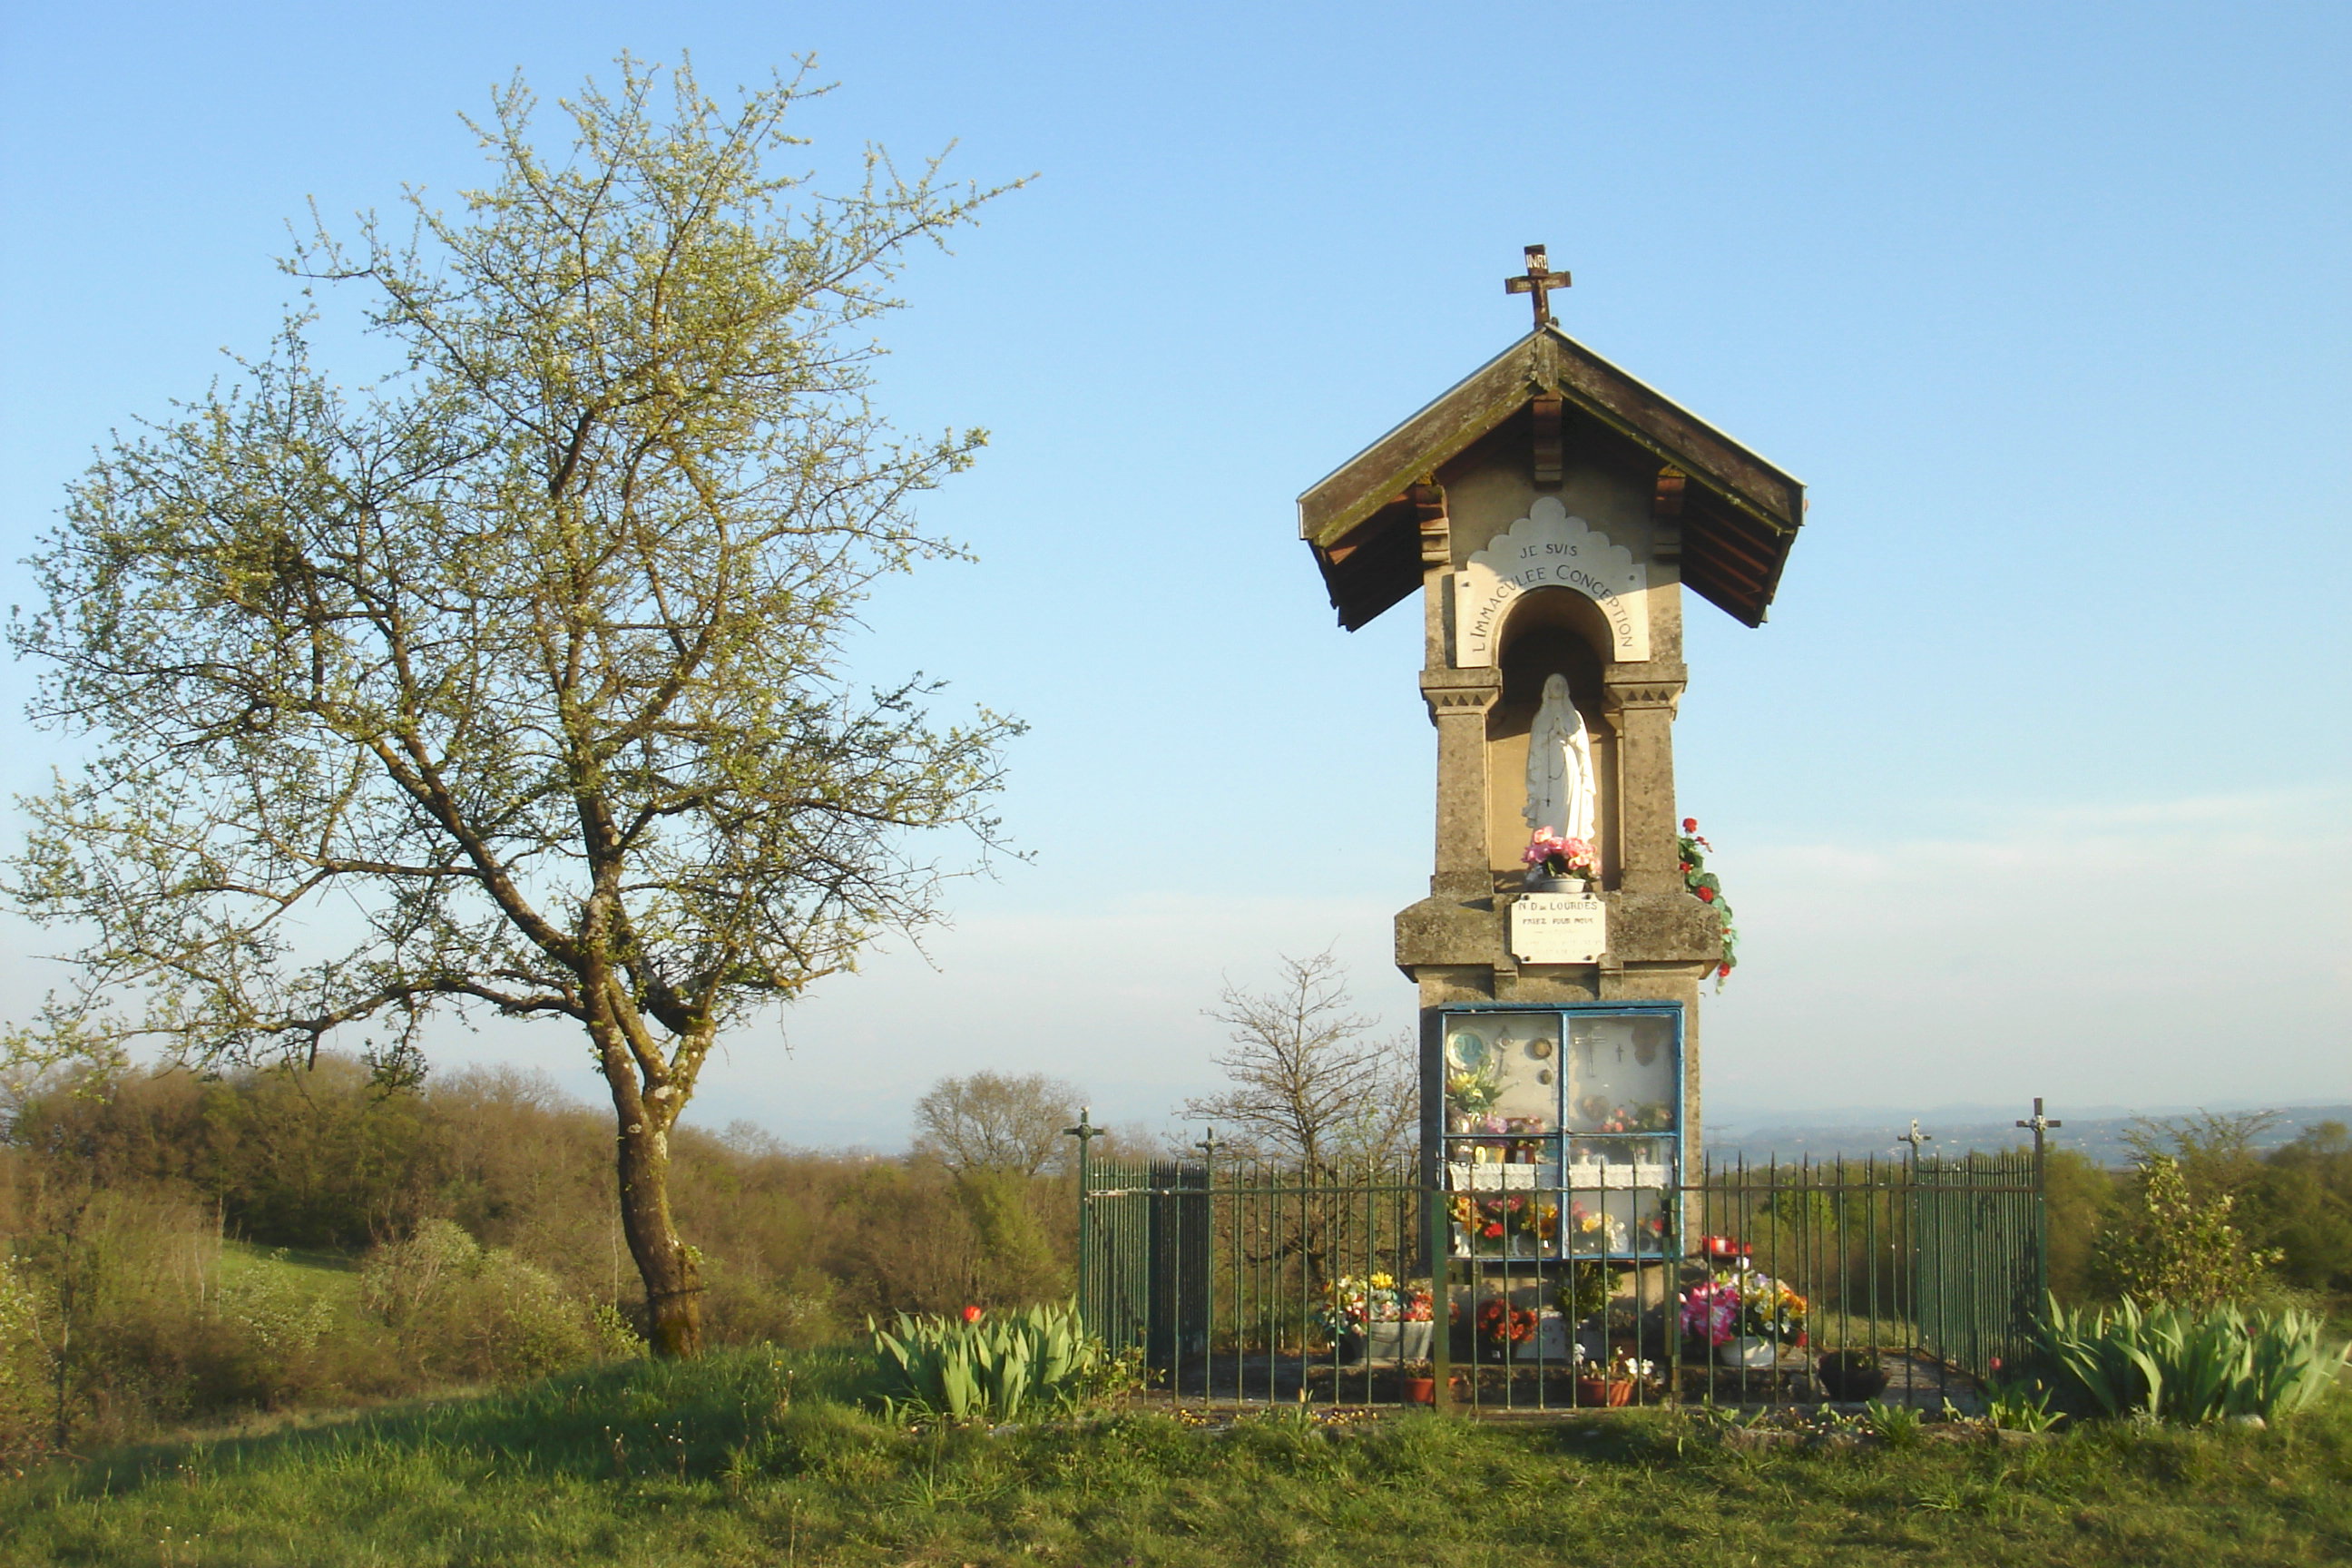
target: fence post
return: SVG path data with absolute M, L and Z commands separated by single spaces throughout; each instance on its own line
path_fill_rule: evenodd
M 1097 1314 L 1089 1309 L 1097 1304 L 1089 1301 L 1092 1269 L 1094 1263 L 1090 1192 L 1090 1142 L 1104 1131 L 1090 1124 L 1090 1108 L 1082 1106 L 1078 1125 L 1064 1130 L 1064 1135 L 1076 1137 L 1079 1142 L 1077 1163 L 1078 1238 L 1078 1278 L 1077 1304 L 1081 1324 L 1093 1333 L 1100 1334 L 1100 1326 L 1093 1321 Z
M 1433 1166 L 1425 1159 L 1415 1163 L 1432 1174 L 1423 1186 L 1423 1240 L 1432 1282 L 1432 1409 L 1452 1415 L 1457 1408 L 1453 1393 L 1451 1342 L 1453 1322 L 1449 1271 L 1450 1242 L 1448 1201 L 1444 1193 L 1445 1167 L 1442 1157 Z
M 2039 1310 L 2050 1289 L 2048 1281 L 2045 1138 L 2048 1130 L 2063 1127 L 2063 1121 L 2045 1117 L 2043 1096 L 2034 1098 L 2032 1118 L 2016 1121 L 2018 1127 L 2031 1130 L 2032 1136 L 2034 1204 L 2042 1210 L 2036 1226 L 2037 1261 L 2035 1308 Z

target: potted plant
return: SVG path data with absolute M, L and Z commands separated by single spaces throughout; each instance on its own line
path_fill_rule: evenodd
M 1881 1394 L 1889 1379 L 1879 1354 L 1870 1350 L 1842 1350 L 1821 1356 L 1815 1371 L 1831 1398 L 1841 1402 L 1868 1401 Z
M 1432 1283 L 1425 1279 L 1400 1283 L 1385 1271 L 1363 1277 L 1343 1276 L 1331 1283 L 1318 1315 L 1320 1325 L 1339 1345 L 1343 1359 L 1350 1363 L 1416 1361 L 1428 1358 L 1433 1316 Z
M 1657 1373 L 1654 1363 L 1633 1354 L 1629 1349 L 1614 1349 L 1605 1361 L 1588 1360 L 1580 1345 L 1576 1352 L 1580 1369 L 1576 1381 L 1578 1404 L 1603 1407 L 1623 1406 L 1631 1402 L 1638 1387 L 1654 1381 Z
M 1523 855 L 1523 885 L 1530 892 L 1586 892 L 1599 874 L 1596 850 L 1588 840 L 1559 837 L 1539 829 Z
M 1611 1269 L 1601 1262 L 1571 1262 L 1555 1289 L 1555 1301 L 1564 1319 L 1573 1325 L 1602 1313 L 1614 1291 L 1614 1279 Z

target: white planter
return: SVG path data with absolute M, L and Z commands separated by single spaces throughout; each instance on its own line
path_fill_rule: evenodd
M 1769 1369 L 1776 1363 L 1778 1348 L 1770 1339 L 1760 1336 L 1739 1336 L 1716 1348 L 1716 1356 L 1719 1364 L 1728 1367 L 1753 1369 Z
M 1404 1361 L 1423 1361 L 1430 1358 L 1433 1324 L 1428 1321 L 1377 1321 L 1341 1336 L 1342 1361 L 1351 1364 L 1389 1363 Z

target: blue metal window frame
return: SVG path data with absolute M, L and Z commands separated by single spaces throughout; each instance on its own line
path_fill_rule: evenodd
M 1543 1003 L 1475 1002 L 1440 1005 L 1438 1044 L 1442 1080 L 1445 1044 L 1454 1017 L 1547 1016 L 1563 1018 L 1562 1040 L 1566 1040 L 1565 1017 L 1668 1017 L 1672 1018 L 1673 1101 L 1675 1123 L 1672 1134 L 1673 1163 L 1668 1180 L 1668 1191 L 1678 1192 L 1687 1160 L 1685 1040 L 1687 1016 L 1685 1005 L 1672 1000 Z M 1613 1262 L 1637 1263 L 1671 1256 L 1679 1245 L 1680 1217 L 1669 1205 L 1671 1230 L 1659 1252 L 1643 1253 L 1635 1248 L 1622 1252 L 1571 1254 L 1563 1226 L 1558 1252 L 1541 1255 L 1547 1258 L 1587 1258 Z M 1566 1074 L 1560 1074 L 1561 1115 L 1558 1119 L 1562 1178 L 1565 1183 L 1569 1133 L 1566 1129 Z M 1478 1135 L 1442 1133 L 1445 1151 L 1438 1164 L 1441 1173 L 1450 1161 L 1453 1140 Z

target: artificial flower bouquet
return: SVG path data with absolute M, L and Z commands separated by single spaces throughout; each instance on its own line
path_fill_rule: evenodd
M 1424 1279 L 1400 1282 L 1387 1272 L 1375 1272 L 1366 1277 L 1343 1276 L 1332 1282 L 1317 1316 L 1326 1334 L 1360 1333 L 1372 1323 L 1432 1321 L 1433 1315 L 1433 1295 L 1431 1280 Z
M 1524 1343 L 1534 1338 L 1539 1329 L 1540 1318 L 1538 1310 L 1513 1307 L 1507 1297 L 1493 1294 L 1485 1300 L 1478 1308 L 1475 1319 L 1478 1334 L 1485 1342 L 1498 1349 L 1508 1349 Z
M 1737 964 L 1738 936 L 1730 906 L 1723 898 L 1719 878 L 1706 868 L 1706 856 L 1713 851 L 1708 840 L 1699 835 L 1697 819 L 1686 816 L 1681 823 L 1682 833 L 1678 838 L 1679 868 L 1688 892 L 1714 910 L 1720 922 L 1723 954 L 1717 970 L 1717 990 Z
M 1588 840 L 1560 837 L 1538 830 L 1523 855 L 1523 864 L 1530 869 L 1539 869 L 1541 874 L 1557 878 L 1579 878 L 1590 882 L 1600 876 L 1595 848 Z
M 1625 1219 L 1601 1209 L 1589 1207 L 1580 1201 L 1571 1200 L 1568 1209 L 1567 1228 L 1570 1252 L 1582 1255 L 1618 1255 L 1628 1251 L 1628 1232 Z
M 1612 1134 L 1672 1131 L 1675 1121 L 1674 1107 L 1669 1100 L 1625 1104 L 1614 1103 L 1601 1094 L 1584 1096 L 1574 1107 L 1577 1114 L 1589 1123 L 1591 1132 Z
M 1455 1070 L 1448 1073 L 1445 1079 L 1445 1093 L 1448 1109 L 1466 1118 L 1485 1118 L 1492 1111 L 1500 1096 L 1502 1087 L 1496 1068 L 1491 1063 L 1474 1070 Z
M 1804 1344 L 1809 1309 L 1804 1298 L 1771 1276 L 1751 1272 L 1719 1274 L 1683 1293 L 1679 1322 L 1685 1336 L 1717 1347 L 1738 1338 L 1761 1338 L 1791 1344 Z
M 1455 1194 L 1449 1199 L 1449 1212 L 1454 1224 L 1468 1237 L 1473 1251 L 1499 1252 L 1507 1250 L 1514 1237 L 1528 1237 L 1541 1245 L 1554 1241 L 1559 1233 L 1560 1215 L 1558 1205 L 1524 1192 L 1487 1196 Z

